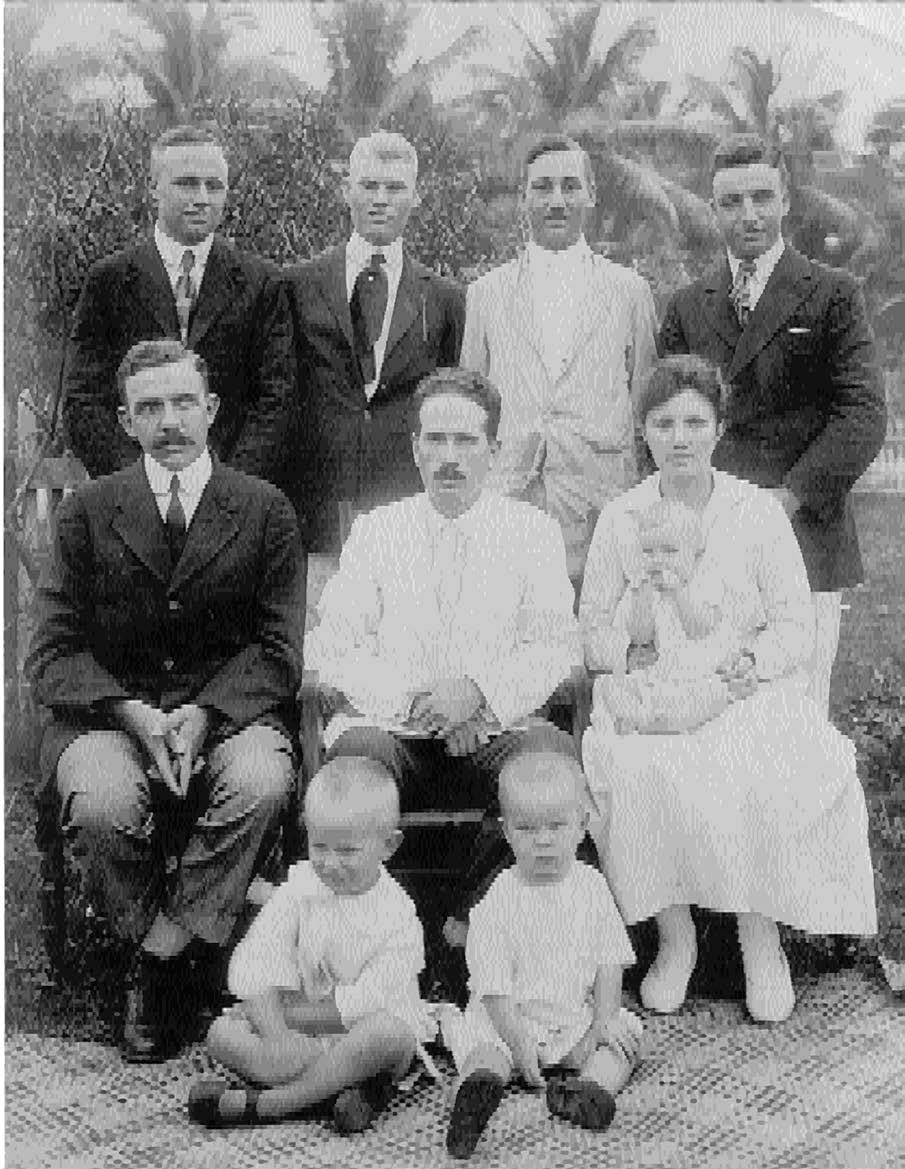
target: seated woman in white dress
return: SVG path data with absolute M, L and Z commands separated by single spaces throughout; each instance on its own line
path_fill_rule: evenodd
M 658 362 L 638 403 L 645 436 L 659 471 L 606 506 L 600 516 L 589 554 L 580 605 L 586 660 L 591 671 L 624 672 L 646 631 L 617 618 L 625 592 L 636 578 L 641 554 L 637 516 L 660 498 L 680 501 L 699 513 L 704 549 L 690 579 L 674 593 L 679 606 L 692 606 L 718 595 L 738 637 L 718 667 L 737 700 L 701 726 L 680 734 L 617 734 L 602 686 L 595 685 L 595 707 L 583 746 L 584 767 L 599 804 L 611 810 L 597 847 L 618 904 L 628 924 L 656 917 L 660 950 L 640 989 L 646 1007 L 668 1013 L 681 1007 L 698 955 L 690 904 L 737 915 L 748 1011 L 758 1021 L 787 1019 L 795 1002 L 789 967 L 779 941 L 777 920 L 810 932 L 870 935 L 877 929 L 865 803 L 855 769 L 854 749 L 807 698 L 804 670 L 814 638 L 814 617 L 805 569 L 792 528 L 779 502 L 767 491 L 711 468 L 711 455 L 721 432 L 725 390 L 716 366 L 694 356 L 673 356 Z

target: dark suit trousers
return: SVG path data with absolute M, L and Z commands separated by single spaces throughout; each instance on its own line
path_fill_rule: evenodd
M 272 726 L 252 725 L 212 747 L 203 770 L 194 778 L 183 804 L 146 775 L 144 760 L 135 742 L 121 730 L 91 731 L 71 742 L 59 759 L 56 776 L 61 806 L 61 828 L 73 841 L 73 851 L 84 859 L 90 888 L 98 888 L 115 932 L 136 942 L 144 937 L 160 909 L 195 937 L 220 946 L 228 941 L 258 860 L 276 829 L 295 775 L 291 744 Z M 167 873 L 167 854 L 175 859 L 175 866 Z
M 497 782 L 502 767 L 519 753 L 534 751 L 550 751 L 576 758 L 576 750 L 572 737 L 552 724 L 540 722 L 528 729 L 505 731 L 467 757 L 449 757 L 442 740 L 399 738 L 381 728 L 364 726 L 350 728 L 340 735 L 328 753 L 328 759 L 344 756 L 363 756 L 382 762 L 397 780 L 403 812 L 418 809 L 484 807 L 485 814 L 471 862 L 458 890 L 454 891 L 450 911 L 456 917 L 465 918 L 471 906 L 481 898 L 499 872 L 515 861 L 500 828 Z

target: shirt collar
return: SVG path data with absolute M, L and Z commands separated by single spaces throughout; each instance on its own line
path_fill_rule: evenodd
M 156 246 L 166 269 L 170 273 L 178 271 L 181 266 L 183 253 L 188 250 L 194 254 L 194 267 L 193 271 L 198 272 L 206 266 L 207 261 L 215 234 L 210 234 L 203 240 L 196 244 L 186 245 L 178 242 L 164 232 L 159 224 L 155 224 L 154 237 Z
M 765 284 L 779 260 L 785 248 L 785 243 L 781 234 L 772 247 L 754 260 L 755 268 L 755 279 L 761 284 Z M 727 255 L 733 282 L 735 281 L 738 269 L 742 261 L 727 249 Z
M 150 455 L 144 454 L 144 465 L 147 478 L 153 493 L 158 496 L 169 494 L 173 473 L 178 474 L 180 492 L 189 495 L 200 495 L 212 475 L 212 461 L 209 451 L 206 447 L 195 461 L 177 472 L 167 469 Z
M 459 516 L 452 519 L 443 516 L 432 504 L 426 492 L 423 493 L 428 526 L 432 532 L 439 534 L 452 528 L 457 528 L 464 534 L 469 534 L 479 520 L 487 506 L 488 496 L 488 490 L 485 488 L 471 507 Z
M 348 267 L 354 271 L 356 275 L 370 264 L 372 253 L 377 252 L 385 256 L 387 270 L 394 272 L 401 269 L 402 259 L 402 240 L 400 236 L 391 243 L 384 246 L 371 244 L 360 235 L 357 231 L 353 231 L 347 245 L 346 258 Z
M 534 241 L 530 239 L 526 248 L 530 268 L 546 273 L 576 271 L 593 254 L 583 233 L 577 241 L 565 249 L 559 251 L 543 248 Z

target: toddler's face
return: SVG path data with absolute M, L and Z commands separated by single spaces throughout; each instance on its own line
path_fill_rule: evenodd
M 552 779 L 549 787 L 541 789 L 535 787 L 523 793 L 513 793 L 504 810 L 503 819 L 504 832 L 515 856 L 517 868 L 523 880 L 530 884 L 553 884 L 565 877 L 574 861 L 576 849 L 584 834 L 587 816 L 575 792 L 573 782 L 566 777 Z
M 379 878 L 381 865 L 391 852 L 389 840 L 392 834 L 386 827 L 374 824 L 357 824 L 336 817 L 320 814 L 309 818 L 307 823 L 309 859 L 318 877 L 333 891 L 339 895 L 354 895 L 364 893 L 374 886 Z
M 655 588 L 675 588 L 687 582 L 693 573 L 699 549 L 699 542 L 693 529 L 675 523 L 666 522 L 641 528 L 641 543 L 644 565 L 648 577 Z

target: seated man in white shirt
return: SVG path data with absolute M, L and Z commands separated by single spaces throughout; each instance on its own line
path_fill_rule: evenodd
M 320 622 L 306 640 L 306 662 L 326 685 L 342 693 L 349 707 L 333 717 L 326 730 L 328 756 L 363 755 L 383 761 L 398 782 L 404 809 L 462 793 L 496 812 L 496 777 L 504 763 L 520 751 L 544 749 L 575 755 L 572 738 L 536 714 L 581 658 L 562 535 L 557 522 L 531 505 L 484 489 L 496 452 L 500 394 L 482 374 L 460 369 L 439 369 L 421 381 L 413 402 L 417 418 L 412 448 L 426 491 L 358 517 L 342 553 L 339 571 L 326 585 L 319 607 Z

